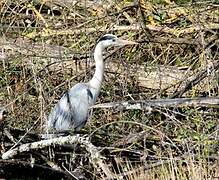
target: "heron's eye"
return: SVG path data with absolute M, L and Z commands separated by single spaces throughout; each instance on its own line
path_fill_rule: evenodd
M 117 40 L 113 39 L 112 38 L 112 42 L 115 42 Z

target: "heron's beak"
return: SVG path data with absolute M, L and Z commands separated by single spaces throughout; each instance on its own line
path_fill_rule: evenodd
M 139 43 L 131 41 L 119 39 L 118 41 L 120 45 L 135 45 Z

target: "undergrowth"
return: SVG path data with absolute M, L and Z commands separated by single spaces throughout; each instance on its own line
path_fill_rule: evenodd
M 93 52 L 96 42 L 100 36 L 106 33 L 112 33 L 127 39 L 137 41 L 140 45 L 119 49 L 111 48 L 105 53 L 106 61 L 106 68 L 105 79 L 97 103 L 134 100 L 157 99 L 169 98 L 200 72 L 207 69 L 214 63 L 218 62 L 218 14 L 218 5 L 213 1 L 198 1 L 194 3 L 190 1 L 139 1 L 139 3 L 130 1 L 118 1 L 109 3 L 108 1 L 80 1 L 64 5 L 59 0 L 57 4 L 38 1 L 20 1 L 16 2 L 2 1 L 0 5 L 0 31 L 1 35 L 0 46 L 2 51 L 0 55 L 0 108 L 5 108 L 7 113 L 4 122 L 4 127 L 16 128 L 26 130 L 31 129 L 31 132 L 42 133 L 49 112 L 54 105 L 69 88 L 78 82 L 86 82 L 91 78 L 94 70 L 93 63 Z M 111 171 L 116 174 L 118 179 L 211 179 L 219 177 L 218 152 L 218 124 L 219 115 L 217 106 L 207 107 L 188 107 L 154 108 L 150 111 L 142 110 L 95 109 L 83 131 L 91 137 L 92 143 L 103 148 L 108 154 L 106 162 L 111 163 Z M 180 97 L 213 97 L 218 98 L 219 88 L 219 80 L 218 69 L 208 72 L 208 76 L 186 92 Z M 88 165 L 85 177 L 100 178 L 91 172 Z

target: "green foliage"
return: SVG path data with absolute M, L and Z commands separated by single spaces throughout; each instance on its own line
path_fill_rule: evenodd
M 165 11 L 159 11 L 158 14 L 154 15 L 153 14 L 154 19 L 160 22 L 161 23 L 163 23 L 166 18 L 166 14 L 167 15 Z

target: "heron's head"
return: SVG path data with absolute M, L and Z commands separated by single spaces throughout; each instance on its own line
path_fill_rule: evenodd
M 104 48 L 112 46 L 121 46 L 133 44 L 137 44 L 138 43 L 126 40 L 121 39 L 116 36 L 112 34 L 106 34 L 100 38 L 98 42 L 98 44 L 99 44 Z

